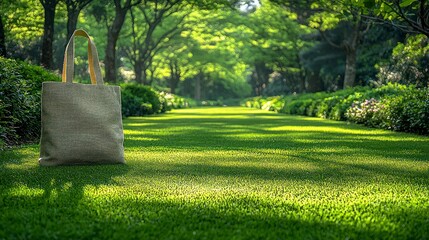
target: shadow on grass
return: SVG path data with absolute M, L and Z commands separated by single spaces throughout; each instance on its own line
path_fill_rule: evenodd
M 41 193 L 37 197 L 42 201 L 51 201 L 52 194 L 57 199 L 68 201 L 71 205 L 78 202 L 84 197 L 84 190 L 85 186 L 117 185 L 113 178 L 127 173 L 130 167 L 126 165 L 108 165 L 76 166 L 44 167 L 38 166 L 38 146 L 35 145 L 26 149 L 28 151 L 23 153 L 21 148 L 14 151 L 7 151 L 0 154 L 2 160 L 0 163 L 0 187 L 3 203 L 9 203 L 14 202 L 13 198 L 21 198 L 18 196 L 13 197 L 15 189 L 26 188 L 37 190 Z M 28 162 L 28 159 L 34 159 L 34 162 Z
M 376 214 L 383 219 L 373 219 L 367 222 L 363 218 L 359 226 L 349 220 L 357 213 L 353 206 L 343 206 L 342 213 L 336 212 L 341 209 L 333 209 L 328 206 L 304 206 L 297 204 L 268 202 L 252 197 L 242 197 L 238 196 L 221 199 L 215 199 L 215 203 L 207 199 L 198 199 L 194 202 L 180 201 L 170 201 L 166 199 L 140 199 L 124 197 L 117 199 L 101 199 L 97 202 L 86 201 L 79 204 L 59 202 L 42 202 L 40 198 L 28 196 L 14 199 L 17 202 L 32 202 L 36 208 L 30 215 L 25 208 L 16 208 L 14 213 L 7 212 L 2 216 L 11 220 L 13 229 L 7 228 L 3 230 L 3 236 L 27 238 L 33 238 L 114 239 L 261 239 L 381 239 L 385 238 L 406 239 L 421 239 L 427 237 L 428 228 L 424 221 L 425 215 L 424 209 L 417 209 L 412 207 L 402 208 L 390 202 L 383 202 L 361 207 L 360 212 L 364 216 L 367 208 L 378 209 Z M 374 220 L 394 225 L 408 218 L 408 225 L 392 230 L 381 224 L 374 224 Z M 329 219 L 329 214 L 340 214 L 336 221 Z M 47 224 L 53 219 L 55 223 Z
M 126 136 L 125 144 L 130 151 L 199 152 L 207 152 L 206 157 L 210 157 L 210 152 L 222 151 L 231 152 L 231 156 L 221 156 L 219 161 L 240 163 L 253 162 L 253 166 L 242 164 L 232 166 L 212 165 L 216 156 L 212 156 L 212 161 L 204 161 L 179 164 L 159 163 L 152 165 L 150 159 L 143 161 L 142 166 L 144 172 L 150 176 L 158 174 L 201 176 L 207 175 L 214 176 L 245 176 L 263 179 L 282 180 L 306 180 L 338 182 L 353 181 L 372 181 L 379 176 L 388 176 L 396 181 L 401 182 L 429 185 L 429 169 L 427 165 L 429 158 L 429 138 L 415 135 L 371 129 L 356 125 L 338 122 L 260 112 L 248 118 L 216 118 L 217 114 L 209 118 L 196 116 L 188 119 L 188 113 L 180 114 L 175 118 L 168 118 L 160 119 L 156 118 L 134 119 L 125 122 L 125 129 L 134 131 Z M 309 170 L 274 167 L 266 167 L 258 163 L 265 158 L 269 161 L 283 162 L 292 165 L 296 162 L 306 162 L 315 167 Z M 244 157 L 236 156 L 237 152 L 250 153 L 256 157 Z M 422 168 L 411 167 L 420 162 Z
M 15 151 L 0 154 L 0 225 L 8 227 L 0 229 L 0 238 L 49 238 L 72 239 L 90 238 L 113 239 L 172 239 L 231 239 L 376 239 L 387 238 L 420 239 L 428 237 L 427 208 L 393 202 L 377 202 L 364 205 L 329 205 L 311 206 L 294 202 L 268 200 L 262 197 L 231 194 L 219 197 L 213 191 L 207 196 L 186 197 L 187 192 L 181 192 L 184 196 L 172 196 L 165 192 L 157 193 L 157 186 L 150 188 L 136 188 L 114 180 L 120 176 L 149 180 L 164 178 L 164 181 L 175 181 L 164 177 L 175 176 L 185 183 L 192 178 L 200 179 L 222 177 L 258 180 L 285 180 L 341 183 L 349 181 L 367 181 L 379 175 L 388 176 L 395 181 L 429 186 L 428 169 L 409 169 L 390 163 L 395 161 L 409 165 L 426 163 L 429 150 L 427 138 L 412 135 L 391 133 L 332 121 L 310 121 L 306 119 L 260 112 L 237 119 L 233 113 L 223 114 L 224 118 L 209 117 L 209 113 L 195 114 L 181 113 L 164 118 L 154 117 L 129 119 L 124 121 L 125 129 L 134 131 L 126 135 L 125 145 L 127 153 L 138 152 L 177 152 L 179 156 L 183 153 L 202 153 L 206 160 L 198 159 L 181 163 L 155 161 L 151 158 L 137 159 L 144 155 L 132 156 L 132 162 L 127 165 L 77 166 L 47 168 L 37 167 L 37 145 L 28 151 Z M 125 187 L 116 193 L 102 193 L 95 197 L 85 196 L 85 188 L 90 187 L 100 188 L 110 185 L 109 192 Z M 298 162 L 311 164 L 312 168 L 304 170 L 292 167 Z M 335 132 L 317 131 L 317 127 L 333 128 Z M 277 166 L 264 165 L 264 160 L 280 165 Z M 216 151 L 222 151 L 229 155 L 215 156 Z M 371 161 L 372 157 L 391 162 Z M 248 153 L 244 158 L 236 152 Z M 367 220 L 364 216 L 381 218 Z M 34 158 L 34 163 L 28 163 L 28 158 Z M 236 165 L 227 165 L 234 162 L 241 163 Z M 289 126 L 283 130 L 275 129 Z
M 226 177 L 239 179 L 266 180 L 275 180 L 286 181 L 291 180 L 295 182 L 309 182 L 320 183 L 327 182 L 337 184 L 343 184 L 349 182 L 370 183 L 374 183 L 381 178 L 393 180 L 397 183 L 401 182 L 409 184 L 423 185 L 429 188 L 429 172 L 398 168 L 376 164 L 363 164 L 339 163 L 335 161 L 328 161 L 312 158 L 299 156 L 301 160 L 308 161 L 317 166 L 307 170 L 306 167 L 281 167 L 247 166 L 242 164 L 235 166 L 230 165 L 226 166 L 207 163 L 193 163 L 173 164 L 169 163 L 157 164 L 151 164 L 146 162 L 139 166 L 141 170 L 130 175 L 141 174 L 148 178 L 167 177 L 184 177 L 194 181 L 195 178 L 210 177 Z

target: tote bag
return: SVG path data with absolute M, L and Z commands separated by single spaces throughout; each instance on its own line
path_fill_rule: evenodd
M 87 33 L 82 30 L 76 30 L 69 41 L 65 52 L 62 77 L 62 82 L 43 82 L 42 87 L 41 125 L 40 153 L 39 164 L 43 166 L 86 164 L 101 164 L 124 163 L 123 132 L 121 110 L 121 96 L 120 87 L 104 85 L 99 64 L 98 54 L 95 45 Z M 73 83 L 74 63 L 74 36 L 81 36 L 88 39 L 88 59 L 91 84 L 85 84 Z

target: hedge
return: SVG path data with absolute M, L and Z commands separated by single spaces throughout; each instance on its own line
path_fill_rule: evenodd
M 38 141 L 40 134 L 41 123 L 40 118 L 41 89 L 43 81 L 62 81 L 57 75 L 38 66 L 31 65 L 27 63 L 10 59 L 0 58 L 0 149 L 14 145 Z M 141 116 L 150 114 L 166 112 L 174 108 L 182 108 L 190 106 L 188 99 L 165 93 L 158 93 L 149 87 L 135 84 L 122 84 L 122 109 L 123 117 L 132 116 Z
M 40 135 L 40 97 L 42 81 L 60 81 L 60 78 L 56 75 L 43 69 L 42 67 L 31 65 L 24 62 L 8 59 L 0 57 L 0 150 L 6 146 L 38 140 Z
M 361 87 L 350 88 L 331 93 L 322 92 L 318 93 L 269 97 L 257 97 L 248 99 L 242 104 L 248 107 L 254 107 L 284 113 L 301 115 L 353 122 L 366 125 L 366 126 L 420 134 L 425 135 L 429 134 L 429 88 L 417 88 L 413 85 L 389 84 L 377 88 Z
M 183 108 L 191 107 L 190 100 L 171 94 L 163 92 L 159 93 L 152 88 L 151 87 L 133 83 L 127 83 L 125 84 L 121 84 L 122 98 L 122 113 L 123 117 L 136 116 L 142 116 L 159 113 L 163 113 L 172 109 Z

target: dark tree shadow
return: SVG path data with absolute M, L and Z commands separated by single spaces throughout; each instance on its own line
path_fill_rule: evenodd
M 123 175 L 127 173 L 130 167 L 126 165 L 103 165 L 81 166 L 72 166 L 44 167 L 38 166 L 38 146 L 35 145 L 29 148 L 33 150 L 23 154 L 19 151 L 9 151 L 1 154 L 2 160 L 0 164 L 0 187 L 2 195 L 7 195 L 9 190 L 18 187 L 24 187 L 44 191 L 39 197 L 41 201 L 50 201 L 55 193 L 54 199 L 66 199 L 72 204 L 76 203 L 84 196 L 84 189 L 87 185 L 96 187 L 104 185 L 114 185 L 118 184 L 113 178 Z M 33 158 L 34 162 L 28 164 L 28 158 Z M 23 163 L 29 167 L 22 167 Z
M 429 188 L 429 173 L 427 169 L 404 168 L 390 163 L 396 161 L 409 166 L 428 163 L 429 141 L 427 137 L 394 133 L 372 129 L 364 129 L 359 126 L 330 121 L 310 121 L 305 118 L 298 118 L 261 112 L 236 119 L 234 113 L 218 114 L 218 119 L 210 114 L 179 113 L 173 118 L 146 117 L 142 118 L 131 118 L 124 121 L 125 130 L 134 130 L 125 137 L 126 154 L 132 157 L 127 165 L 72 166 L 49 168 L 36 166 L 38 146 L 34 146 L 28 151 L 0 152 L 0 223 L 14 223 L 0 229 L 0 238 L 43 239 L 48 238 L 73 239 L 223 239 L 233 236 L 240 239 L 427 239 L 429 232 L 427 221 L 429 214 L 426 208 L 386 201 L 370 203 L 357 210 L 363 213 L 374 213 L 399 226 L 392 232 L 377 224 L 364 224 L 359 220 L 350 221 L 343 216 L 335 216 L 336 222 L 324 217 L 326 212 L 336 214 L 332 206 L 315 206 L 285 201 L 266 201 L 256 196 L 233 194 L 221 198 L 215 195 L 187 197 L 194 192 L 183 192 L 184 196 L 176 196 L 172 200 L 157 191 L 156 180 L 164 179 L 174 185 L 175 178 L 183 184 L 202 182 L 208 178 L 247 179 L 270 181 L 285 181 L 341 184 L 353 182 L 374 182 L 375 176 L 386 176 L 395 182 Z M 182 163 L 160 162 L 142 155 L 127 154 L 135 151 L 165 153 L 178 151 L 207 153 L 208 158 L 217 158 L 209 154 L 219 150 L 232 153 L 229 157 L 222 156 L 220 162 L 195 160 Z M 121 195 L 114 198 L 104 196 L 93 198 L 85 193 L 86 188 L 104 188 L 102 186 L 123 187 Z M 263 154 L 279 163 L 306 162 L 314 168 L 308 169 L 273 167 L 259 163 Z M 129 195 L 127 182 L 114 180 L 122 176 L 132 179 L 140 179 L 155 186 L 144 188 L 134 187 Z M 366 156 L 384 159 L 389 162 L 360 161 Z M 346 204 L 343 212 L 356 211 L 355 206 Z M 17 194 L 14 190 L 29 188 L 29 194 Z M 324 127 L 329 127 L 336 132 L 317 131 Z M 245 157 L 236 156 L 237 152 L 250 153 Z M 240 162 L 236 165 L 222 165 L 226 162 Z M 34 158 L 34 163 L 28 163 L 28 158 Z M 207 201 L 212 196 L 216 201 Z M 168 133 L 160 136 L 159 131 Z M 333 156 L 331 160 L 325 156 Z

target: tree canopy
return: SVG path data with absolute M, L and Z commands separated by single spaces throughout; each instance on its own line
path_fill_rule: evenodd
M 28 61 L 61 72 L 64 47 L 71 33 L 78 27 L 88 31 L 97 45 L 107 81 L 112 83 L 133 82 L 154 87 L 159 90 L 199 99 L 238 98 L 254 95 L 281 95 L 305 92 L 332 91 L 357 85 L 370 85 L 391 81 L 427 86 L 427 70 L 423 62 L 428 61 L 429 3 L 423 0 L 340 0 L 336 1 L 318 0 L 297 1 L 261 0 L 186 1 L 170 0 L 23 0 L 18 2 L 4 1 L 0 2 L 0 55 Z M 79 82 L 87 78 L 85 44 L 77 41 L 76 46 L 75 77 Z M 402 73 L 401 79 L 390 77 L 388 73 Z

